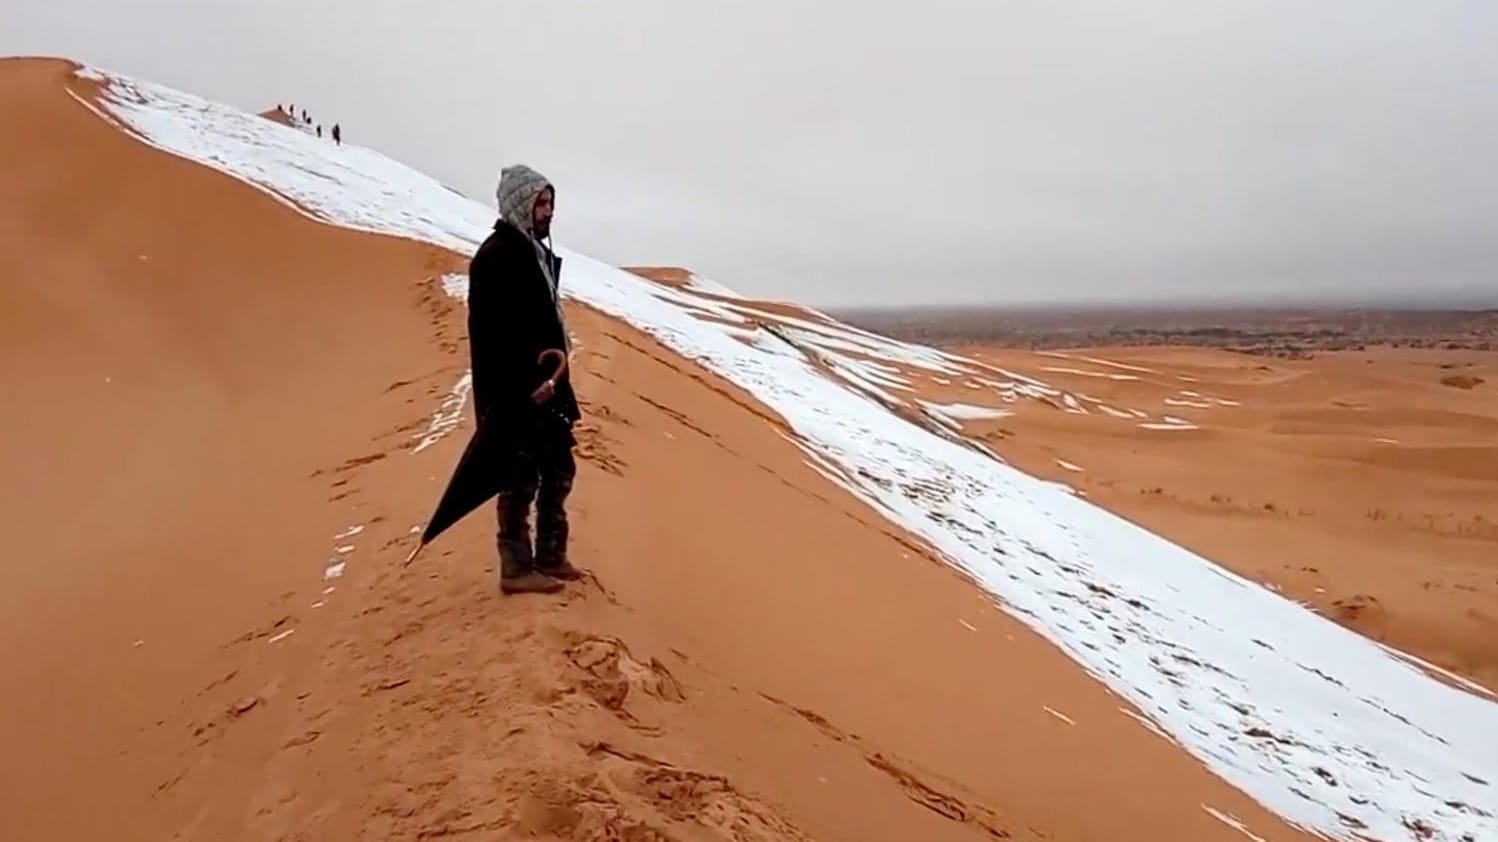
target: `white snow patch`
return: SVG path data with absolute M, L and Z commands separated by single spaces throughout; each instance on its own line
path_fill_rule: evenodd
M 1498 733 L 1498 703 L 1444 683 L 1378 645 L 1097 506 L 901 419 L 818 370 L 801 352 L 761 330 L 747 331 L 697 317 L 703 313 L 733 323 L 734 309 L 687 289 L 664 288 L 566 250 L 565 294 L 642 329 L 672 349 L 749 392 L 784 419 L 804 447 L 838 469 L 869 504 L 993 594 L 997 605 L 1046 638 L 1218 775 L 1291 823 L 1331 839 L 1415 839 L 1408 822 L 1419 820 L 1435 829 L 1433 840 L 1498 839 L 1498 789 L 1476 780 L 1498 781 L 1498 742 L 1472 736 Z M 488 232 L 494 212 L 376 153 L 348 146 L 339 149 L 260 118 L 156 86 L 113 78 L 100 100 L 104 110 L 154 146 L 240 178 L 326 222 L 434 243 L 467 255 Z M 882 340 L 887 352 L 913 355 L 947 375 L 987 367 L 941 352 Z M 1333 788 L 1312 771 L 1320 766 L 1340 783 Z M 1364 824 L 1356 833 L 1338 817 L 1339 812 Z M 1008 386 L 1020 395 L 1021 377 Z
M 1058 719 L 1070 725 L 1076 725 L 1075 721 L 1066 715 L 1048 706 L 1043 706 L 1045 712 Z
M 911 391 L 910 381 L 899 374 L 899 369 L 871 360 L 856 357 L 836 356 L 837 361 L 840 366 L 856 372 L 863 382 L 876 384 L 903 391 Z
M 729 288 L 717 282 L 702 278 L 694 274 L 690 274 L 687 283 L 689 288 L 704 293 L 736 299 L 740 297 Z
M 270 644 L 276 643 L 290 636 L 295 632 L 295 628 L 291 628 L 277 634 L 269 638 L 267 642 Z
M 363 532 L 365 528 L 363 525 L 355 525 L 349 527 L 335 536 L 334 537 L 335 540 L 344 540 L 355 536 Z
M 1067 494 L 1074 495 L 1079 495 L 1081 492 L 1066 483 L 1052 480 L 1043 480 L 1044 483 Z
M 1097 372 L 1065 367 L 1041 367 L 1042 371 L 1115 380 L 1122 381 L 1136 381 L 1141 378 L 1133 375 Z
M 1164 403 L 1170 406 L 1199 408 L 1208 409 L 1212 408 L 1212 404 L 1208 403 L 1202 403 L 1184 400 L 1179 400 L 1171 398 L 1165 398 Z
M 1498 701 L 1498 692 L 1478 683 L 1410 653 L 1406 653 L 1379 642 L 1379 646 L 1392 655 L 1416 665 L 1426 670 L 1436 673 L 1474 693 L 1482 695 Z
M 440 280 L 444 292 L 451 297 L 459 299 L 466 304 L 469 290 L 469 279 L 466 274 L 456 273 L 444 274 Z
M 1205 804 L 1200 805 L 1204 811 L 1226 825 L 1240 832 L 1254 842 L 1267 842 L 1263 838 L 1251 832 L 1241 820 L 1234 816 L 1222 812 Z
M 412 453 L 419 453 L 440 441 L 462 422 L 464 408 L 472 388 L 472 376 L 470 370 L 462 376 L 439 405 L 426 431 L 413 437 L 419 439 L 419 443 L 413 448 Z
M 1139 428 L 1151 430 L 1178 431 L 1195 430 L 1200 429 L 1197 425 L 1189 423 L 1174 422 L 1162 423 L 1150 422 L 1137 425 Z
M 1063 359 L 1078 360 L 1125 370 L 1154 374 L 1155 370 L 1143 367 L 1097 358 L 1063 352 L 1043 351 L 1039 355 Z
M 1128 420 L 1133 420 L 1136 416 L 1131 413 L 1118 410 L 1110 406 L 1105 405 L 1099 405 L 1099 409 L 1106 414 L 1116 418 L 1120 418 Z
M 1082 472 L 1085 470 L 1082 467 L 1061 459 L 1055 459 L 1056 464 L 1066 470 L 1077 472 Z
M 324 572 L 324 577 L 325 581 L 335 579 L 342 576 L 346 566 L 346 562 L 341 562 L 331 563 L 326 566 Z
M 1149 731 L 1157 736 L 1162 738 L 1174 744 L 1180 743 L 1163 730 L 1152 720 L 1133 710 L 1120 707 L 1118 710 L 1136 721 Z
M 1113 367 L 1124 370 L 1153 374 L 1157 373 L 1154 369 L 1097 358 L 1083 356 L 1079 358 L 1086 362 Z
M 900 399 L 884 389 L 877 381 L 867 376 L 863 370 L 862 361 L 832 356 L 824 356 L 820 358 L 838 375 L 850 381 L 859 388 L 892 404 L 899 404 L 903 403 Z
M 1010 410 L 969 404 L 958 403 L 944 404 L 918 400 L 921 406 L 930 411 L 952 419 L 969 420 L 989 420 L 1007 417 L 1013 414 Z

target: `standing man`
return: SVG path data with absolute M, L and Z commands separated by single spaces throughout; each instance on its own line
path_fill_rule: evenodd
M 500 583 L 503 593 L 554 592 L 582 575 L 567 559 L 568 525 L 565 505 L 575 474 L 573 425 L 581 416 L 565 365 L 557 361 L 571 355 L 558 284 L 562 261 L 548 245 L 556 192 L 548 180 L 528 166 L 504 167 L 496 193 L 500 220 L 471 260 L 468 316 L 474 405 L 480 429 L 495 437 L 505 455 L 494 468 L 502 472 L 498 502 L 498 540 Z M 537 510 L 534 548 L 528 522 L 532 502 Z
M 341 129 L 340 124 L 336 123 L 333 126 L 331 131 L 333 140 L 335 141 L 335 145 L 341 146 Z

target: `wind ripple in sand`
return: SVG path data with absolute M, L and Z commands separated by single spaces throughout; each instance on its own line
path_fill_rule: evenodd
M 1293 823 L 1333 839 L 1498 840 L 1498 741 L 1479 738 L 1498 732 L 1498 705 L 1442 683 L 1379 646 L 1078 497 L 906 421 L 819 369 L 800 349 L 769 331 L 744 326 L 747 302 L 731 302 L 728 292 L 662 286 L 565 250 L 568 296 L 630 323 L 749 392 L 781 416 L 827 476 L 912 533 L 998 598 L 1002 607 L 1061 648 L 1211 769 Z M 365 149 L 332 146 L 264 120 L 161 87 L 84 71 L 107 84 L 99 104 L 148 143 L 260 186 L 316 218 L 353 228 L 410 237 L 469 254 L 488 230 L 493 211 L 442 188 L 438 182 Z M 794 326 L 829 358 L 856 359 L 848 346 L 886 358 L 909 357 L 946 376 L 999 369 L 834 325 Z

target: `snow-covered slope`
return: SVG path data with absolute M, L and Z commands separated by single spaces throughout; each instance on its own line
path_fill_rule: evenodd
M 1227 780 L 1295 824 L 1334 839 L 1498 840 L 1498 705 L 1479 688 L 1464 692 L 1432 678 L 1414 663 L 1046 482 L 1016 471 L 952 434 L 947 424 L 925 424 L 890 410 L 888 359 L 953 376 L 987 367 L 930 349 L 898 343 L 833 323 L 758 319 L 721 286 L 657 284 L 569 252 L 564 284 L 571 298 L 633 324 L 756 396 L 784 419 L 814 467 L 899 526 L 923 538 L 951 564 L 967 572 L 1001 604 L 1137 708 L 1163 733 Z M 359 147 L 340 147 L 248 114 L 170 90 L 94 70 L 79 75 L 105 84 L 103 96 L 79 103 L 164 150 L 228 173 L 327 223 L 422 240 L 469 254 L 491 227 L 492 211 L 399 164 Z M 1045 389 L 1044 384 L 1015 377 L 994 382 L 994 388 Z

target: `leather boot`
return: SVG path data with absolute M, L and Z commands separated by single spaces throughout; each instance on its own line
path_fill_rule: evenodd
M 567 554 L 569 527 L 564 502 L 565 492 L 558 494 L 556 489 L 549 489 L 543 483 L 537 506 L 536 545 L 536 569 L 549 576 L 565 580 L 574 581 L 582 578 L 582 571 L 571 564 Z
M 563 589 L 563 582 L 536 571 L 527 519 L 529 503 L 509 494 L 500 494 L 499 499 L 499 531 L 498 544 L 501 591 L 506 594 L 523 593 L 552 593 Z

